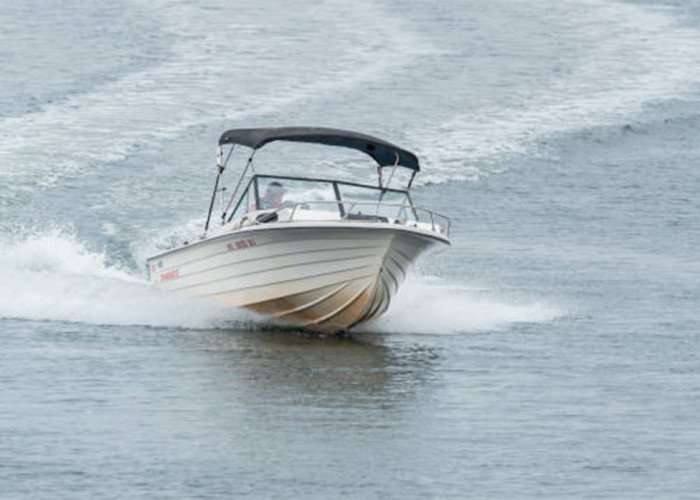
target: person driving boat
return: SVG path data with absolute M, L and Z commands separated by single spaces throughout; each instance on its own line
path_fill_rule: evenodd
M 277 209 L 283 207 L 284 188 L 278 181 L 273 181 L 268 184 L 265 195 L 261 198 L 261 209 Z

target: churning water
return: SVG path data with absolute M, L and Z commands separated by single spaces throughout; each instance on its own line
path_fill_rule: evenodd
M 300 2 L 293 5 L 218 0 L 87 3 L 33 0 L 0 6 L 0 277 L 0 490 L 6 498 L 345 497 L 357 498 L 694 497 L 700 488 L 700 356 L 700 169 L 700 3 L 688 0 L 447 1 L 432 5 L 394 1 Z M 424 165 L 413 198 L 452 219 L 453 247 L 420 262 L 386 316 L 347 337 L 319 337 L 277 326 L 255 315 L 160 292 L 146 283 L 145 257 L 201 232 L 214 174 L 214 144 L 225 128 L 296 124 L 339 127 L 374 134 L 417 152 Z M 257 157 L 288 171 L 366 180 L 372 171 L 363 157 L 333 150 L 308 158 L 304 149 L 278 145 Z

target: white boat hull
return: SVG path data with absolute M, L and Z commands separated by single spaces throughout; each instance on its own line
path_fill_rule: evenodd
M 151 258 L 148 262 L 151 281 L 166 289 L 214 299 L 224 306 L 241 307 L 278 318 L 314 331 L 332 333 L 345 330 L 376 318 L 385 312 L 411 266 L 419 256 L 434 247 L 449 244 L 448 240 L 420 230 L 386 224 L 355 224 L 346 222 L 336 224 L 290 223 L 261 225 L 212 237 Z

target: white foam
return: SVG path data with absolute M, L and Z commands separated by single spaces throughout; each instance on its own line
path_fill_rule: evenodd
M 237 310 L 223 309 L 208 300 L 191 298 L 161 291 L 127 270 L 105 264 L 105 255 L 88 249 L 69 231 L 54 230 L 43 233 L 35 233 L 20 239 L 0 241 L 0 272 L 4 278 L 0 292 L 0 317 L 39 320 L 51 320 L 114 325 L 139 325 L 170 327 L 202 328 L 244 326 L 257 323 L 256 317 L 251 313 Z
M 56 229 L 40 233 L 30 233 L 19 239 L 4 238 L 0 243 L 0 272 L 3 277 L 3 285 L 0 289 L 0 318 L 16 318 L 36 320 L 52 320 L 113 325 L 142 325 L 162 327 L 209 328 L 229 327 L 246 328 L 263 327 L 271 322 L 246 311 L 221 308 L 210 301 L 161 291 L 131 271 L 107 264 L 103 253 L 89 249 L 69 231 Z M 539 302 L 505 300 L 486 290 L 447 283 L 436 278 L 413 278 L 404 284 L 386 316 L 361 329 L 371 331 L 427 333 L 439 334 L 503 329 L 518 323 L 539 323 L 552 321 L 564 314 L 559 308 Z
M 360 329 L 365 331 L 400 332 L 408 333 L 447 334 L 501 330 L 520 324 L 551 322 L 565 315 L 565 311 L 558 307 L 538 301 L 526 301 L 504 297 L 491 290 L 448 283 L 437 278 L 425 277 L 417 277 L 408 280 L 399 292 L 386 315 Z
M 143 234 L 139 237 L 134 239 L 130 246 L 130 251 L 136 262 L 145 263 L 148 258 L 172 248 L 182 245 L 185 241 L 192 242 L 198 240 L 203 231 L 204 223 L 205 219 L 199 217 L 164 227 L 160 227 L 156 230 L 149 228 L 143 229 Z

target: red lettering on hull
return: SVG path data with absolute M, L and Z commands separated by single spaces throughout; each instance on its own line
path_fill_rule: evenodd
M 179 270 L 175 269 L 162 274 L 160 278 L 162 282 L 178 278 L 179 276 Z
M 227 244 L 226 247 L 227 251 L 234 251 L 243 250 L 251 247 L 256 246 L 256 242 L 254 238 L 248 238 L 246 239 L 238 240 Z

